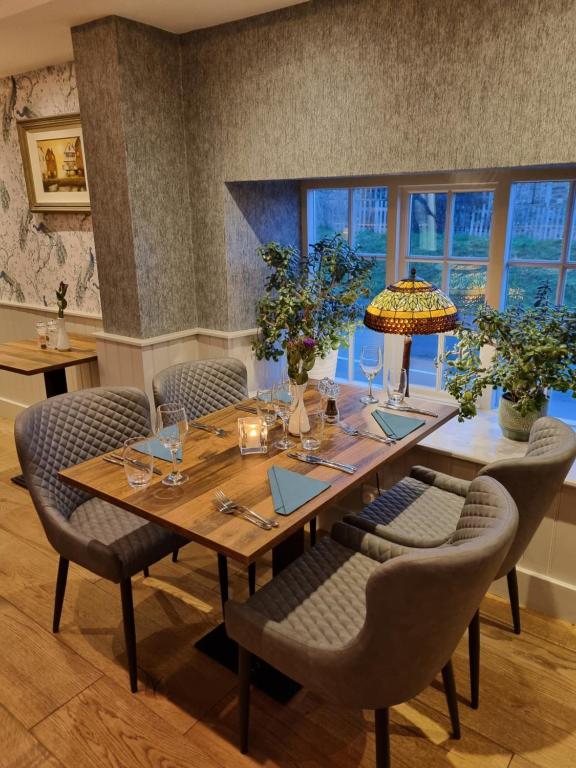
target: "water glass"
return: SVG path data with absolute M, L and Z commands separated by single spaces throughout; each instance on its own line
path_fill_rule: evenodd
M 47 321 L 47 345 L 48 349 L 56 349 L 57 335 L 58 331 L 56 321 L 52 319 L 52 320 Z
M 157 406 L 156 436 L 160 443 L 170 451 L 172 459 L 172 472 L 162 480 L 163 484 L 170 486 L 177 486 L 187 481 L 189 477 L 180 472 L 177 466 L 177 453 L 183 446 L 189 428 L 185 408 L 176 403 L 170 403 Z
M 300 414 L 300 436 L 302 448 L 306 451 L 315 451 L 319 449 L 322 443 L 325 419 L 325 415 L 323 411 L 307 411 L 303 408 Z
M 262 389 L 257 391 L 256 400 L 256 407 L 258 415 L 265 423 L 269 430 L 276 425 L 277 417 L 276 411 L 273 400 L 273 394 L 272 389 Z
M 292 447 L 296 444 L 288 438 L 288 424 L 293 408 L 293 389 L 288 380 L 273 387 L 272 394 L 272 400 L 275 410 L 277 416 L 281 419 L 283 427 L 283 434 L 282 438 L 274 443 L 274 447 L 284 450 Z
M 395 405 L 400 405 L 403 403 L 407 386 L 407 371 L 403 368 L 389 368 L 387 375 L 386 382 L 388 398 L 389 402 Z
M 126 477 L 130 486 L 137 489 L 146 487 L 150 482 L 152 478 L 154 466 L 154 458 L 149 438 L 136 437 L 128 439 L 124 443 L 123 456 Z
M 36 322 L 37 339 L 38 345 L 40 349 L 47 349 L 47 328 L 46 323 L 42 321 Z
M 367 379 L 369 383 L 369 393 L 359 399 L 365 404 L 373 404 L 378 403 L 378 399 L 373 396 L 372 389 L 372 384 L 373 380 L 382 368 L 383 363 L 382 348 L 375 346 L 363 346 L 361 351 L 360 360 L 360 368 Z

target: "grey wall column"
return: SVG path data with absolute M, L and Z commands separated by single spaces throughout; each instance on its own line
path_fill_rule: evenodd
M 108 332 L 143 338 L 191 328 L 197 325 L 195 278 L 192 253 L 186 148 L 181 95 L 180 41 L 178 36 L 117 17 L 109 17 L 72 30 L 94 224 L 94 233 L 99 271 L 104 328 Z

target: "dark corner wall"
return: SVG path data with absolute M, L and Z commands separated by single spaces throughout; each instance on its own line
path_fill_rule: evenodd
M 258 17 L 176 37 L 123 20 L 107 20 L 74 31 L 80 98 L 93 191 L 96 246 L 102 271 L 118 260 L 129 271 L 131 259 L 139 279 L 140 334 L 178 330 L 193 325 L 235 331 L 253 326 L 253 305 L 262 287 L 262 268 L 253 252 L 258 243 L 273 239 L 295 243 L 299 238 L 299 179 L 458 169 L 571 163 L 574 159 L 576 57 L 572 54 L 576 30 L 576 4 L 570 0 L 316 0 Z M 116 254 L 105 262 L 101 251 L 115 206 L 106 197 L 128 197 L 132 221 L 119 223 Z M 149 319 L 142 274 L 154 274 L 159 286 Z M 172 312 L 163 307 L 162 290 L 180 286 Z M 110 91 L 120 104 L 116 113 L 97 116 Z M 114 42 L 97 40 L 101 24 L 115 31 Z M 178 156 L 182 173 L 165 172 Z M 126 180 L 118 177 L 122 172 L 122 140 Z M 135 301 L 126 285 L 126 302 Z M 115 173 L 118 189 L 109 190 Z

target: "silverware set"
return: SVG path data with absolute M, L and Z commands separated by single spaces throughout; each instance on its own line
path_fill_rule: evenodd
M 286 455 L 291 458 L 307 463 L 316 465 L 320 465 L 340 470 L 349 474 L 353 474 L 358 468 L 357 466 L 334 461 L 315 455 L 296 452 L 288 452 Z
M 220 437 L 227 436 L 228 432 L 222 428 L 211 425 L 198 422 L 194 421 L 189 421 L 187 425 L 191 428 L 206 431 L 214 434 Z
M 392 445 L 396 443 L 396 440 L 392 437 L 376 435 L 368 430 L 354 427 L 343 422 L 339 422 L 339 427 L 348 435 L 368 438 L 387 445 Z
M 149 465 L 134 459 L 125 459 L 121 456 L 116 454 L 112 454 L 107 456 L 103 456 L 103 461 L 120 466 L 123 466 L 127 462 L 141 469 L 147 470 Z M 152 472 L 157 475 L 162 475 L 161 470 L 154 466 Z
M 279 526 L 276 519 L 263 517 L 250 508 L 233 501 L 220 489 L 216 489 L 214 497 L 215 503 L 221 513 L 239 516 L 257 526 L 266 530 L 270 530 Z
M 381 410 L 385 408 L 398 411 L 407 412 L 417 414 L 427 415 L 433 417 L 438 418 L 439 414 L 435 412 L 422 408 L 413 407 L 405 404 L 404 405 L 396 404 L 389 401 L 380 405 L 382 406 L 376 409 Z

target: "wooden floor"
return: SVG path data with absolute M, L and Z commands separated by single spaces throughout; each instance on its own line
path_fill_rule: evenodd
M 240 756 L 236 746 L 236 677 L 198 653 L 193 646 L 196 639 L 221 620 L 215 556 L 191 544 L 182 551 L 179 564 L 163 561 L 152 568 L 150 577 L 134 579 L 140 679 L 140 693 L 130 695 L 125 660 L 118 587 L 72 566 L 59 636 L 50 631 L 57 558 L 46 541 L 26 491 L 9 483 L 17 468 L 10 421 L 0 421 L 0 768 L 96 768 L 144 766 L 202 768 L 258 766 L 268 768 L 369 768 L 375 763 L 372 714 L 339 709 L 304 691 L 283 707 L 258 692 L 253 694 L 251 756 Z M 443 691 L 436 682 L 416 699 L 392 710 L 392 764 L 398 768 L 434 768 L 442 766 L 501 768 L 574 768 L 576 764 L 576 630 L 571 626 L 523 611 L 524 631 L 520 638 L 511 634 L 507 604 L 488 598 L 483 605 L 481 708 L 474 712 L 468 706 L 467 654 L 464 643 L 454 657 L 461 698 L 462 740 L 451 741 Z M 231 579 L 234 595 L 247 594 L 245 575 L 238 570 Z M 265 562 L 259 568 L 259 583 L 268 579 L 269 568 Z

